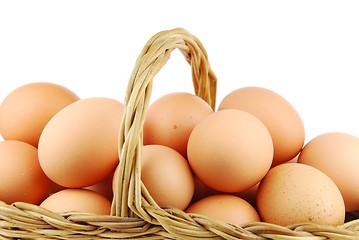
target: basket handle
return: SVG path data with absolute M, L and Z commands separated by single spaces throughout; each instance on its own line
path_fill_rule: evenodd
M 217 79 L 210 67 L 207 58 L 207 54 L 201 42 L 194 36 L 182 28 L 176 28 L 171 30 L 159 32 L 152 37 L 144 47 L 137 60 L 133 71 L 129 80 L 124 101 L 125 107 L 125 112 L 121 123 L 118 146 L 120 155 L 120 162 L 116 182 L 117 184 L 112 205 L 111 215 L 123 217 L 133 217 L 138 216 L 151 223 L 153 219 L 145 210 L 146 207 L 159 208 L 157 204 L 149 194 L 141 181 L 141 164 L 143 141 L 143 127 L 146 111 L 149 104 L 152 87 L 152 81 L 154 77 L 165 64 L 169 58 L 172 51 L 177 48 L 181 51 L 190 65 L 192 70 L 192 76 L 195 94 L 203 99 L 215 110 Z

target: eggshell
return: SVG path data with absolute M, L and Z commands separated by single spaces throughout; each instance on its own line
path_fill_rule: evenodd
M 49 120 L 60 110 L 66 106 L 80 99 L 76 94 L 63 86 L 54 83 L 38 82 L 27 84 L 12 91 L 3 101 L 0 107 L 0 133 L 5 140 L 17 140 L 29 143 L 36 147 L 37 147 L 40 136 L 43 129 Z
M 209 196 L 208 196 L 194 203 L 185 210 L 186 213 L 199 214 L 203 215 L 216 220 L 224 221 L 229 222 L 235 224 L 242 224 L 250 222 L 256 222 L 260 221 L 260 217 L 256 211 L 249 203 L 242 199 L 238 197 L 228 194 L 218 194 Z
M 60 185 L 69 188 L 80 188 L 90 186 L 103 180 L 111 174 L 115 169 L 119 162 L 118 151 L 118 135 L 124 108 L 123 104 L 115 99 L 96 97 L 94 98 L 82 99 L 66 107 L 58 112 L 49 122 L 45 127 L 41 135 L 38 148 L 40 164 L 46 174 L 51 180 Z
M 188 144 L 188 160 L 192 169 L 197 177 L 205 184 L 213 189 L 224 192 L 240 192 L 253 186 L 259 182 L 265 175 L 271 166 L 273 155 L 273 144 L 268 130 L 260 120 L 250 113 L 240 110 L 222 110 L 209 115 L 198 124 L 191 133 Z
M 271 90 L 259 87 L 244 87 L 235 90 L 223 98 L 218 107 L 219 110 L 228 109 L 238 109 L 246 111 L 258 117 L 267 127 L 272 137 L 274 148 L 274 154 L 272 167 L 290 160 L 296 156 L 301 150 L 304 144 L 305 136 L 305 132 L 304 125 L 300 116 L 296 110 L 288 101 L 278 94 Z
M 186 159 L 181 154 L 169 147 L 161 145 L 146 145 L 142 149 L 141 179 L 152 197 L 160 207 L 174 207 L 183 210 L 188 206 L 193 196 L 194 190 L 194 179 L 189 165 Z M 115 191 L 117 184 L 116 180 L 118 176 L 118 170 L 116 170 L 113 180 L 113 191 Z
M 277 166 L 271 169 L 266 176 L 260 183 L 257 190 L 257 209 L 263 221 L 285 226 L 298 223 L 311 222 L 319 224 L 332 225 L 340 225 L 344 223 L 345 215 L 345 208 L 343 198 L 338 188 L 332 180 L 325 174 L 319 170 L 308 165 L 297 163 L 286 163 Z
M 144 145 L 154 144 L 163 145 L 173 148 L 185 157 L 187 156 L 187 146 L 189 135 L 198 122 L 213 112 L 212 108 L 201 98 L 193 94 L 181 92 L 175 92 L 162 96 L 150 105 L 147 111 L 144 126 Z
M 298 158 L 298 162 L 306 164 L 316 168 L 327 174 L 336 184 L 339 187 L 344 199 L 347 212 L 359 210 L 359 193 L 358 189 L 359 183 L 359 138 L 346 133 L 334 132 L 322 134 L 314 138 L 305 145 Z
M 61 213 L 78 211 L 82 212 L 91 213 L 99 215 L 109 215 L 111 210 L 111 202 L 106 198 L 100 194 L 90 190 L 86 189 L 65 189 L 51 195 L 40 204 L 40 206 L 49 210 L 56 213 Z
M 4 141 L 0 141 L 0 200 L 10 204 L 17 201 L 30 203 L 34 204 L 38 204 L 48 196 L 50 192 L 50 181 L 44 173 L 39 164 L 37 149 L 33 146 L 27 143 L 15 140 L 6 140 Z

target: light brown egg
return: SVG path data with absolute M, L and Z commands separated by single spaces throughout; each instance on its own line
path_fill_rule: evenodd
M 325 173 L 336 183 L 342 194 L 345 202 L 346 210 L 347 212 L 359 210 L 359 193 L 358 189 L 359 183 L 359 138 L 356 137 L 349 134 L 337 132 L 332 132 L 328 133 L 322 134 L 314 138 L 306 144 L 298 158 L 298 162 L 309 165 L 318 169 Z
M 10 204 L 17 201 L 30 203 L 34 204 L 38 204 L 48 196 L 50 192 L 50 181 L 46 176 L 40 166 L 38 159 L 38 153 L 35 147 L 27 143 L 15 140 L 7 140 L 3 141 L 0 141 L 0 200 Z
M 183 210 L 188 206 L 193 196 L 194 190 L 194 180 L 192 172 L 186 159 L 179 153 L 173 149 L 162 145 L 147 145 L 143 147 L 142 158 L 141 179 L 152 197 L 160 207 L 174 207 Z M 113 180 L 113 191 L 115 191 L 117 184 L 116 180 L 118 176 L 118 171 L 116 169 Z
M 344 223 L 345 211 L 344 200 L 338 188 L 332 180 L 325 174 L 319 170 L 308 165 L 297 163 L 284 163 L 271 169 L 266 176 L 261 182 L 258 187 L 257 194 L 257 209 L 263 221 L 284 226 L 299 223 L 311 222 L 319 224 L 332 225 L 340 225 Z
M 60 110 L 66 106 L 80 99 L 75 93 L 64 87 L 53 83 L 37 82 L 24 85 L 14 90 L 5 98 L 0 106 L 0 133 L 5 140 L 17 140 L 29 143 L 36 147 L 38 146 L 39 138 L 43 129 L 49 120 Z
M 260 217 L 254 208 L 247 202 L 239 197 L 228 194 L 218 194 L 214 195 L 208 196 L 194 203 L 188 207 L 185 211 L 186 213 L 199 214 L 203 215 L 216 220 L 224 221 L 229 222 L 235 224 L 242 224 L 250 222 L 256 222 L 260 221 Z
M 185 157 L 187 156 L 187 146 L 189 135 L 198 122 L 213 112 L 212 108 L 204 100 L 197 96 L 189 93 L 179 92 L 175 92 L 163 96 L 159 98 L 150 105 L 146 114 L 146 117 L 144 125 L 144 145 L 155 144 L 164 145 L 173 148 Z
M 190 136 L 188 144 L 188 160 L 192 169 L 197 177 L 205 184 L 211 188 L 219 191 L 232 193 L 242 191 L 251 187 L 258 183 L 265 175 L 271 166 L 273 155 L 273 144 L 268 130 L 260 120 L 250 113 L 240 110 L 223 110 L 214 113 L 204 119 L 195 127 Z
M 40 204 L 40 206 L 49 210 L 55 213 L 61 213 L 77 211 L 82 212 L 91 213 L 99 215 L 109 215 L 111 208 L 111 202 L 106 198 L 100 194 L 90 190 L 86 189 L 65 189 L 51 195 Z
M 46 174 L 51 180 L 60 185 L 70 188 L 80 188 L 89 186 L 97 183 L 103 180 L 111 174 L 115 169 L 119 162 L 118 153 L 118 134 L 124 109 L 124 105 L 116 99 L 96 97 L 78 100 L 58 112 L 49 122 L 45 127 L 41 135 L 38 148 L 40 164 Z
M 265 124 L 269 131 L 273 140 L 274 150 L 273 164 L 272 167 L 290 160 L 296 156 L 299 153 L 303 146 L 305 138 L 305 132 L 304 125 L 299 114 L 288 101 L 278 94 L 268 89 L 257 87 L 244 87 L 233 91 L 223 98 L 218 108 L 219 110 L 228 109 L 240 109 L 251 113 L 260 119 Z
M 145 145 L 143 149 L 142 167 L 141 174 L 141 179 L 155 201 L 162 207 L 174 207 L 183 210 L 187 207 L 192 198 L 194 190 L 194 182 L 192 173 L 189 165 L 185 158 L 176 151 L 168 147 L 160 145 Z

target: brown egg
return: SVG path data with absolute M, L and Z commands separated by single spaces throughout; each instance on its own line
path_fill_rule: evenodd
M 314 138 L 305 145 L 298 159 L 299 163 L 307 164 L 320 170 L 326 174 L 336 183 L 342 194 L 345 202 L 346 210 L 347 212 L 359 210 L 359 193 L 358 189 L 359 183 L 359 177 L 358 173 L 359 169 L 359 138 L 345 133 L 335 132 L 331 132 L 320 135 Z
M 198 122 L 213 112 L 212 108 L 204 100 L 197 96 L 189 93 L 176 92 L 165 95 L 161 97 L 151 104 L 148 109 L 144 125 L 144 145 L 155 144 L 164 145 L 173 148 L 185 157 L 187 156 L 187 146 L 189 135 Z
M 40 166 L 38 159 L 37 149 L 33 146 L 27 143 L 15 140 L 7 140 L 3 141 L 0 141 L 0 200 L 10 204 L 17 201 L 30 203 L 34 204 L 38 204 L 48 196 L 50 192 L 50 181 L 46 176 Z
M 43 129 L 49 120 L 60 110 L 66 106 L 80 99 L 78 96 L 68 89 L 62 86 L 56 84 L 43 82 L 37 82 L 24 85 L 11 92 L 3 101 L 0 107 L 0 133 L 5 140 L 17 140 L 29 143 L 36 147 L 38 146 L 39 138 Z
M 216 220 L 224 221 L 229 222 L 235 224 L 242 224 L 250 222 L 256 222 L 260 221 L 260 217 L 254 208 L 247 202 L 239 197 L 228 194 L 218 194 L 206 197 L 194 203 L 185 210 L 186 213 L 199 214 L 203 215 Z
M 77 211 L 82 212 L 91 213 L 99 215 L 109 215 L 111 208 L 111 202 L 106 198 L 100 194 L 90 190 L 86 189 L 65 189 L 51 195 L 40 204 L 40 206 L 49 210 L 55 213 L 60 213 Z
M 191 170 L 187 161 L 183 156 L 173 149 L 166 146 L 158 145 L 147 145 L 143 147 L 143 151 L 141 175 L 141 179 L 152 197 L 160 207 L 174 207 L 183 210 L 188 206 L 193 196 L 194 190 L 194 179 Z M 113 191 L 115 191 L 117 184 L 116 180 L 119 172 L 116 169 L 113 180 Z
M 41 135 L 38 148 L 40 164 L 46 174 L 51 180 L 60 185 L 70 188 L 80 188 L 89 186 L 97 183 L 101 181 L 111 174 L 119 163 L 118 152 L 118 135 L 124 108 L 124 105 L 119 101 L 109 98 L 100 98 L 93 98 L 83 99 L 73 103 L 58 112 L 49 122 L 44 129 Z
M 284 163 L 271 169 L 266 176 L 261 182 L 258 187 L 257 194 L 257 209 L 263 221 L 280 225 L 285 226 L 298 223 L 311 222 L 319 224 L 332 225 L 340 225 L 344 223 L 345 213 L 344 201 L 338 188 L 335 184 L 326 174 L 315 168 L 304 164 L 296 163 Z
M 305 137 L 304 125 L 298 113 L 288 101 L 278 94 L 268 89 L 257 87 L 245 87 L 236 90 L 228 94 L 221 102 L 218 109 L 220 110 L 227 109 L 240 109 L 251 113 L 260 119 L 265 124 L 269 131 L 273 140 L 274 150 L 273 164 L 272 167 L 290 160 L 298 154 L 302 148 L 304 143 Z
M 186 159 L 176 151 L 168 147 L 159 145 L 148 145 L 143 147 L 143 155 L 142 162 L 141 179 L 151 195 L 158 204 L 162 207 L 174 207 L 183 210 L 188 206 L 192 198 L 194 190 L 194 182 L 192 173 L 189 165 Z
M 240 110 L 223 110 L 214 113 L 204 119 L 195 127 L 190 136 L 188 144 L 188 160 L 192 169 L 197 177 L 205 184 L 211 188 L 220 191 L 233 193 L 242 191 L 251 187 L 258 183 L 265 175 L 271 166 L 273 155 L 273 144 L 268 130 L 260 120 L 250 113 Z

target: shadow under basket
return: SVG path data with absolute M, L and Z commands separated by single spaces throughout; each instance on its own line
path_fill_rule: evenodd
M 187 214 L 180 210 L 172 208 L 160 208 L 150 195 L 141 181 L 140 175 L 144 116 L 150 101 L 153 78 L 166 63 L 174 49 L 179 49 L 191 67 L 195 94 L 203 99 L 214 109 L 215 107 L 217 80 L 209 65 L 206 52 L 200 41 L 194 36 L 182 28 L 176 28 L 171 30 L 159 32 L 152 37 L 144 47 L 137 60 L 128 84 L 125 97 L 125 113 L 121 123 L 119 138 L 120 167 L 110 215 L 101 216 L 83 212 L 54 213 L 38 206 L 22 202 L 16 202 L 10 205 L 0 202 L 0 239 L 129 239 L 272 239 L 301 239 L 305 240 L 328 239 L 359 239 L 359 214 L 355 212 L 347 214 L 346 223 L 340 226 L 330 226 L 311 223 L 301 223 L 285 227 L 263 222 L 253 222 L 239 225 L 213 220 L 203 216 L 192 214 Z

